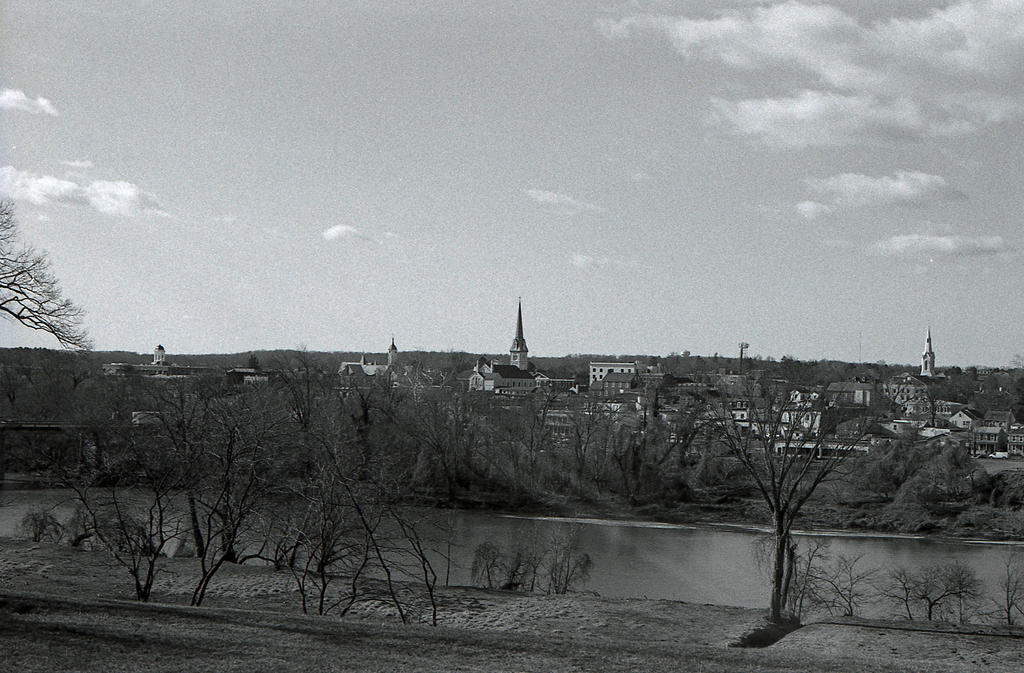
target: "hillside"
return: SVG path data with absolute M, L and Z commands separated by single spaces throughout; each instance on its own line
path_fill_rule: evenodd
M 800 629 L 767 649 L 747 649 L 728 646 L 760 618 L 758 610 L 664 601 L 602 599 L 593 595 L 531 596 L 450 587 L 441 592 L 439 628 L 420 623 L 405 625 L 373 606 L 343 620 L 300 616 L 290 592 L 276 590 L 287 578 L 262 567 L 232 567 L 219 579 L 208 608 L 183 607 L 184 560 L 171 560 L 155 605 L 127 601 L 127 578 L 100 553 L 0 539 L 0 640 L 6 669 L 21 671 L 384 671 L 774 671 L 1018 671 L 1024 663 L 1021 630 L 891 622 L 820 623 Z

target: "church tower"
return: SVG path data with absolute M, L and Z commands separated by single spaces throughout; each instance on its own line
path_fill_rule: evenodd
M 510 351 L 510 365 L 515 366 L 522 370 L 527 370 L 528 366 L 528 348 L 523 334 L 522 311 L 520 298 L 518 310 L 516 333 Z
M 923 377 L 935 377 L 935 355 L 932 346 L 932 341 L 929 327 L 927 334 L 925 351 L 922 355 L 922 363 L 920 375 Z
M 398 350 L 395 344 L 394 337 L 393 335 L 392 338 L 391 343 L 387 350 L 387 363 L 388 367 L 394 367 L 397 362 L 397 356 Z

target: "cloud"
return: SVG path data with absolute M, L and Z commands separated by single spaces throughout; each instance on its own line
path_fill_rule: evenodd
M 593 268 L 607 265 L 610 260 L 606 257 L 594 257 L 589 255 L 579 254 L 573 254 L 570 261 L 575 267 L 584 269 L 589 268 Z
M 633 39 L 651 34 L 667 40 L 686 61 L 721 65 L 749 79 L 749 86 L 768 90 L 762 98 L 714 99 L 715 120 L 759 141 L 800 146 L 845 143 L 858 136 L 885 139 L 893 134 L 926 137 L 971 134 L 985 125 L 1024 118 L 1024 15 L 1019 0 L 964 0 L 924 11 L 906 11 L 907 4 L 896 5 L 898 14 L 874 20 L 861 19 L 839 7 L 791 0 L 772 4 L 756 4 L 723 10 L 710 17 L 634 15 L 614 20 L 598 20 L 597 29 L 609 40 Z M 808 130 L 811 139 L 802 139 L 797 128 Z M 769 116 L 757 123 L 759 111 Z
M 12 199 L 27 201 L 36 205 L 66 204 L 88 206 L 103 214 L 125 217 L 132 217 L 143 213 L 167 216 L 154 195 L 141 189 L 132 182 L 95 180 L 84 184 L 47 175 L 42 175 L 26 171 L 20 171 L 9 165 L 0 168 L 0 193 Z
M 889 204 L 921 205 L 933 202 L 966 199 L 963 193 L 949 185 L 945 178 L 917 171 L 898 171 L 891 176 L 874 177 L 855 173 L 845 173 L 822 179 L 809 179 L 805 181 L 807 185 L 820 194 L 828 195 L 834 205 L 856 207 Z
M 928 133 L 935 135 L 962 135 L 975 129 L 971 124 L 942 124 L 924 117 L 917 103 L 907 98 L 900 98 L 884 101 L 871 95 L 848 95 L 807 89 L 792 96 L 741 100 L 735 101 L 714 97 L 710 99 L 712 110 L 707 119 L 711 124 L 723 126 L 738 134 L 751 137 L 767 145 L 801 147 L 842 145 L 873 139 L 913 138 Z
M 67 160 L 59 162 L 63 165 L 72 168 L 79 169 L 89 169 L 94 167 L 93 162 L 89 160 Z
M 0 93 L 0 109 L 7 109 L 18 110 L 35 114 L 47 114 L 53 116 L 58 116 L 58 112 L 49 99 L 38 97 L 34 99 L 29 98 L 22 90 L 8 89 L 3 89 Z
M 1001 255 L 1014 251 L 1006 244 L 1001 236 L 967 236 L 953 235 L 941 236 L 921 234 L 906 234 L 892 236 L 874 243 L 872 249 L 885 255 L 898 256 L 940 255 L 950 257 L 976 257 Z
M 565 194 L 555 192 L 533 189 L 523 190 L 534 201 L 546 207 L 553 212 L 565 215 L 575 215 L 585 212 L 599 213 L 608 210 L 599 206 L 577 200 Z
M 805 219 L 812 220 L 824 215 L 830 214 L 835 210 L 832 206 L 812 201 L 802 201 L 796 205 L 796 209 Z
M 322 234 L 323 238 L 327 240 L 337 240 L 337 239 L 353 237 L 360 238 L 367 238 L 357 229 L 347 225 L 336 225 L 323 231 Z

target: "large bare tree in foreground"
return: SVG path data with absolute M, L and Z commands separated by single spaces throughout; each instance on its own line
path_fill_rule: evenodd
M 49 263 L 44 254 L 23 245 L 19 240 L 13 202 L 4 199 L 0 203 L 0 311 L 29 328 L 47 332 L 54 336 L 63 347 L 73 349 L 88 349 L 91 343 L 81 324 L 82 312 L 80 308 L 64 297 L 58 281 L 51 273 Z
M 785 612 L 796 570 L 796 546 L 792 536 L 793 525 L 803 506 L 822 483 L 838 476 L 856 441 L 852 438 L 839 443 L 834 436 L 835 424 L 820 400 L 802 400 L 787 390 L 762 390 L 752 389 L 736 404 L 724 396 L 712 401 L 708 416 L 712 431 L 745 470 L 769 510 L 772 530 L 770 621 L 780 623 L 793 619 Z

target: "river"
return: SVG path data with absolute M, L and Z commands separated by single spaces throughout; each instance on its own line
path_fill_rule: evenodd
M 757 563 L 755 550 L 764 534 L 731 526 L 666 524 L 645 522 L 624 522 L 596 519 L 561 519 L 505 515 L 480 511 L 457 511 L 452 513 L 454 557 L 460 560 L 451 569 L 451 584 L 471 584 L 470 568 L 475 547 L 486 541 L 508 548 L 529 538 L 544 540 L 557 531 L 578 523 L 580 549 L 589 554 L 594 563 L 589 580 L 578 588 L 613 598 L 649 598 L 761 608 L 767 604 L 767 580 Z M 939 539 L 925 537 L 816 532 L 797 536 L 801 544 L 812 538 L 827 538 L 831 555 L 862 556 L 858 567 L 889 569 L 902 566 L 911 570 L 959 559 L 969 564 L 983 581 L 989 596 L 997 593 L 1005 555 L 1021 544 Z M 0 536 L 16 536 L 20 518 L 33 506 L 56 507 L 57 518 L 65 521 L 73 508 L 67 490 L 0 490 Z M 888 608 L 876 607 L 867 612 L 882 615 Z M 436 561 L 439 574 L 444 575 L 444 563 Z

